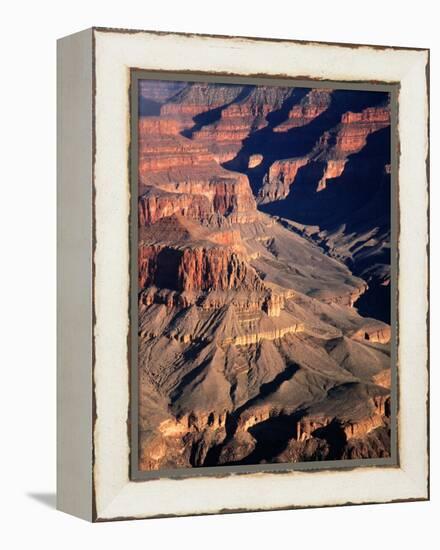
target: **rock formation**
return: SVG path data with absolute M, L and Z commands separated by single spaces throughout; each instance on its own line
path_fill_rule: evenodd
M 390 125 L 390 112 L 388 106 L 382 106 L 378 107 L 370 107 L 358 113 L 347 112 L 342 116 L 340 125 L 327 135 L 315 154 L 315 160 L 325 159 L 326 165 L 323 176 L 318 184 L 317 191 L 325 189 L 328 180 L 340 177 L 344 170 L 345 165 L 349 156 L 359 152 L 366 146 L 367 139 L 370 134 Z M 330 144 L 334 141 L 334 145 Z
M 253 187 L 258 189 L 257 200 L 265 212 L 284 218 L 287 223 L 294 222 L 291 228 L 324 248 L 329 255 L 345 263 L 354 273 L 367 281 L 369 288 L 368 293 L 358 304 L 364 314 L 376 316 L 389 323 L 390 284 L 390 207 L 391 203 L 390 132 L 390 111 L 386 99 L 382 99 L 373 106 L 367 106 L 355 112 L 348 102 L 349 109 L 340 116 L 338 124 L 327 128 L 325 122 L 329 115 L 330 107 L 305 127 L 293 128 L 288 134 L 304 130 L 319 123 L 323 126 L 323 131 L 308 152 L 300 157 L 292 155 L 269 163 L 266 168 L 253 183 Z
M 296 127 L 304 126 L 308 124 L 328 109 L 331 103 L 331 90 L 327 89 L 312 89 L 299 103 L 294 105 L 289 112 L 287 118 L 277 126 L 273 127 L 275 132 L 284 132 Z
M 343 114 L 339 124 L 330 130 L 323 133 L 310 153 L 302 157 L 275 161 L 270 167 L 263 180 L 263 184 L 259 194 L 261 202 L 269 202 L 285 198 L 289 194 L 290 188 L 294 183 L 299 169 L 309 163 L 319 163 L 324 165 L 323 173 L 316 187 L 317 192 L 321 191 L 326 188 L 328 180 L 334 180 L 342 175 L 349 156 L 359 152 L 365 147 L 369 135 L 390 125 L 390 112 L 388 106 L 380 106 L 378 107 L 369 107 L 358 113 L 347 112 Z M 317 99 L 310 92 L 307 97 L 308 116 L 303 115 L 303 106 L 295 106 L 293 118 L 282 124 L 289 124 L 289 128 L 306 125 L 311 117 L 312 120 L 328 107 L 330 100 L 330 96 L 328 92 L 323 95 L 328 99 L 325 108 L 319 95 Z M 279 126 L 273 131 L 281 131 Z M 314 99 L 318 100 L 317 104 L 313 103 Z
M 269 168 L 268 173 L 264 176 L 263 185 L 260 192 L 261 202 L 270 202 L 287 197 L 290 191 L 290 187 L 294 182 L 300 168 L 308 164 L 309 160 L 307 157 L 302 157 L 298 158 L 286 159 L 275 161 Z
M 390 454 L 390 326 L 381 320 L 360 315 L 358 305 L 369 293 L 372 279 L 390 282 L 386 259 L 372 263 L 389 245 L 389 222 L 383 212 L 381 227 L 371 227 L 371 207 L 389 183 L 389 157 L 371 161 L 372 137 L 389 128 L 389 110 L 385 102 L 367 94 L 279 87 L 140 81 L 138 201 L 139 248 L 138 257 L 139 327 L 139 461 L 142 470 L 169 468 L 380 457 Z M 353 210 L 350 199 L 356 191 L 363 206 Z M 284 211 L 271 211 L 272 205 L 281 205 Z M 350 200 L 342 198 L 340 188 Z
M 244 87 L 238 100 L 230 102 L 221 112 L 219 119 L 210 124 L 206 124 L 192 134 L 195 140 L 206 143 L 213 153 L 218 162 L 223 163 L 234 158 L 240 150 L 244 141 L 251 133 L 268 126 L 267 116 L 272 112 L 280 109 L 286 98 L 292 93 L 290 88 L 280 87 L 261 87 Z M 251 164 L 255 161 L 255 156 Z

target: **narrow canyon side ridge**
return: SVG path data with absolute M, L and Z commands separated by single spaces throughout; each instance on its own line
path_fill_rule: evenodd
M 139 349 L 138 354 L 139 402 L 139 466 L 141 470 L 388 457 L 390 453 L 391 379 L 390 346 L 390 107 L 387 93 L 322 89 L 141 80 L 139 85 L 138 258 Z

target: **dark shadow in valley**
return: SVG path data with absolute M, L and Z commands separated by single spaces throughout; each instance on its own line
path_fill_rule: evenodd
M 299 369 L 298 365 L 294 363 L 289 363 L 284 370 L 272 379 L 271 381 L 261 385 L 259 392 L 256 396 L 250 399 L 227 416 L 226 421 L 226 438 L 221 444 L 213 446 L 209 451 L 204 462 L 203 466 L 213 466 L 218 465 L 219 457 L 224 446 L 233 439 L 238 428 L 238 424 L 240 417 L 243 412 L 251 407 L 260 400 L 265 398 L 276 391 L 281 385 L 284 382 L 291 379 Z
M 260 210 L 269 214 L 289 219 L 305 225 L 318 225 L 320 230 L 330 233 L 342 227 L 345 235 L 369 235 L 372 229 L 376 231 L 373 237 L 378 244 L 351 250 L 352 258 L 345 261 L 353 273 L 360 276 L 379 265 L 389 266 L 391 261 L 389 238 L 390 232 L 391 186 L 390 174 L 385 171 L 385 166 L 390 160 L 390 128 L 386 127 L 369 135 L 365 147 L 359 152 L 348 157 L 344 171 L 340 177 L 327 180 L 326 188 L 316 193 L 317 185 L 323 174 L 325 165 L 319 161 L 313 161 L 300 169 L 287 197 L 283 200 L 260 205 Z M 381 286 L 380 282 L 376 283 L 373 277 L 368 290 L 356 304 L 361 315 L 375 318 L 390 323 L 390 286 Z M 325 243 L 317 242 L 325 249 Z
M 360 151 L 348 157 L 343 173 L 340 177 L 327 180 L 326 188 L 317 193 L 316 189 L 325 171 L 325 159 L 315 159 L 300 169 L 287 197 L 283 200 L 260 205 L 259 209 L 267 213 L 289 219 L 302 224 L 319 226 L 322 231 L 330 232 L 343 226 L 344 235 L 367 234 L 373 228 L 377 230 L 374 238 L 380 243 L 366 252 L 360 248 L 352 250 L 352 259 L 345 260 L 353 274 L 361 276 L 377 267 L 390 265 L 390 247 L 382 244 L 389 242 L 390 226 L 391 192 L 390 174 L 385 172 L 385 165 L 390 164 L 391 152 L 390 126 L 369 135 L 365 146 Z M 289 158 L 302 157 L 311 153 L 320 138 L 339 124 L 344 112 L 360 112 L 366 108 L 386 104 L 388 93 L 380 92 L 337 90 L 332 93 L 330 107 L 305 126 L 293 128 L 286 132 L 275 132 L 274 127 L 287 118 L 290 109 L 295 101 L 299 102 L 310 89 L 296 89 L 297 95 L 293 94 L 284 103 L 281 109 L 267 115 L 268 126 L 251 134 L 244 142 L 242 148 L 234 159 L 223 164 L 225 168 L 245 173 L 249 179 L 253 193 L 256 197 L 263 184 L 264 178 L 273 162 Z M 378 288 L 381 282 L 373 276 L 369 282 L 369 288 L 358 303 L 360 313 L 390 323 L 390 286 Z M 254 154 L 262 154 L 263 160 L 257 167 L 249 168 L 249 157 Z M 328 147 L 334 145 L 336 134 L 330 133 Z M 322 240 L 319 245 L 325 247 Z
M 312 433 L 312 436 L 326 441 L 329 447 L 329 453 L 326 459 L 329 460 L 339 460 L 342 456 L 347 442 L 347 438 L 342 426 L 338 420 L 334 419 L 326 427 L 319 428 Z
M 326 188 L 317 193 L 316 188 L 324 172 L 325 162 L 314 160 L 300 169 L 287 197 L 283 200 L 260 205 L 261 210 L 270 214 L 288 218 L 305 225 L 318 225 L 322 229 L 331 229 L 342 224 L 347 224 L 347 231 L 362 224 L 369 223 L 373 220 L 389 224 L 390 200 L 390 175 L 385 172 L 385 165 L 390 158 L 390 128 L 387 127 L 370 134 L 364 147 L 359 152 L 349 156 L 342 175 L 337 178 L 327 180 Z
M 249 465 L 273 462 L 276 457 L 285 450 L 290 440 L 296 438 L 297 430 L 297 423 L 304 414 L 301 410 L 291 415 L 281 415 L 267 419 L 267 420 L 259 423 L 249 429 L 249 433 L 253 436 L 256 441 L 255 449 L 242 460 L 228 463 L 227 465 Z
M 355 306 L 359 313 L 364 317 L 370 317 L 378 319 L 390 324 L 391 322 L 391 284 L 385 285 L 375 282 L 370 282 L 368 290 L 356 301 Z
M 243 142 L 243 146 L 235 158 L 223 164 L 224 168 L 245 173 L 248 177 L 254 194 L 257 195 L 262 185 L 264 176 L 274 161 L 289 158 L 301 157 L 311 152 L 314 147 L 325 131 L 329 131 L 340 123 L 342 115 L 348 111 L 359 112 L 368 107 L 378 105 L 387 100 L 387 94 L 376 92 L 337 90 L 332 93 L 330 107 L 306 125 L 293 128 L 285 132 L 274 132 L 273 128 L 285 120 L 291 107 L 302 99 L 311 89 L 305 88 L 296 88 L 292 94 L 284 103 L 281 109 L 270 114 L 267 118 L 268 122 L 267 126 L 253 133 Z M 250 155 L 259 154 L 263 155 L 263 160 L 258 166 L 251 169 L 248 168 Z

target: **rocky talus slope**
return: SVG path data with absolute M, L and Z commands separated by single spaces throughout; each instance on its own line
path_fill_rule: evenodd
M 389 249 L 389 222 L 384 208 L 377 214 L 373 206 L 384 198 L 389 178 L 387 155 L 383 147 L 390 121 L 385 95 L 274 87 L 143 81 L 140 86 L 138 223 L 139 227 L 138 279 L 139 299 L 139 457 L 141 470 L 170 468 L 382 457 L 390 456 L 390 326 L 377 317 L 361 315 L 356 305 L 368 294 L 371 281 L 389 282 L 389 264 L 382 252 Z M 311 207 L 301 219 L 301 204 Z M 329 208 L 322 207 L 326 195 Z

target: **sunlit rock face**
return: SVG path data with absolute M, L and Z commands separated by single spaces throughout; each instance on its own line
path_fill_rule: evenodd
M 285 132 L 293 128 L 307 125 L 329 108 L 331 103 L 331 90 L 325 89 L 313 89 L 297 104 L 292 107 L 289 112 L 287 118 L 274 128 L 274 132 Z
M 319 182 L 317 189 L 319 191 L 325 188 L 328 180 L 340 177 L 344 171 L 345 165 L 349 156 L 359 152 L 365 147 L 369 135 L 381 129 L 389 127 L 390 123 L 390 112 L 388 106 L 384 107 L 369 107 L 358 113 L 347 112 L 341 118 L 341 123 L 334 129 L 322 150 L 318 151 L 317 158 L 326 160 L 326 167 L 323 176 Z M 330 144 L 334 141 L 334 145 Z
M 139 459 L 141 470 L 172 468 L 382 457 L 390 455 L 391 330 L 370 295 L 380 289 L 389 292 L 389 210 L 387 206 L 391 175 L 389 145 L 390 114 L 386 94 L 333 90 L 144 80 L 139 87 L 138 243 L 139 347 Z M 370 315 L 362 315 L 362 308 L 369 309 Z
M 306 157 L 299 157 L 301 158 L 284 159 L 273 162 L 270 167 L 263 181 L 263 185 L 259 194 L 259 198 L 261 203 L 279 200 L 287 197 L 290 191 L 290 187 L 294 182 L 300 168 L 306 165 L 310 160 Z
M 189 124 L 195 113 L 200 113 L 221 101 L 225 101 L 230 95 L 218 92 L 212 97 L 206 93 L 206 87 L 193 92 L 187 87 L 177 94 L 177 98 L 182 98 L 190 103 L 179 103 L 177 99 L 162 106 L 160 116 L 144 116 L 139 118 L 139 219 L 141 226 L 154 222 L 162 217 L 179 213 L 200 221 L 218 214 L 235 221 L 250 221 L 256 216 L 256 204 L 246 175 L 224 169 L 215 159 L 209 147 L 198 141 L 181 135 L 184 129 Z M 197 105 L 197 99 L 204 98 L 208 104 Z

